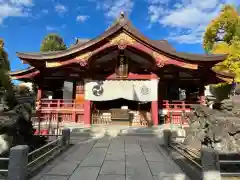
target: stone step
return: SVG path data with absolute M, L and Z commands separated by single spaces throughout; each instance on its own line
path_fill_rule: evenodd
M 163 130 L 166 129 L 170 129 L 178 133 L 174 133 L 178 135 L 185 135 L 185 132 L 182 132 L 183 130 L 180 126 L 167 124 L 153 127 L 139 127 L 127 126 L 113 125 L 115 126 L 107 125 L 98 125 L 86 126 L 82 124 L 65 124 L 63 128 L 66 127 L 71 129 L 71 135 L 74 136 L 78 136 L 94 138 L 100 138 L 104 136 L 116 137 L 117 136 L 153 136 L 162 137 L 163 135 Z
M 119 136 L 158 136 L 158 137 L 163 135 L 163 130 L 166 129 L 173 129 L 171 130 L 178 132 L 176 133 L 178 136 L 182 136 L 186 134 L 182 131 L 184 131 L 183 129 L 176 126 L 174 127 L 168 128 L 164 126 L 150 127 L 134 127 L 116 126 L 91 126 L 93 127 L 83 128 L 72 128 L 72 135 L 83 136 L 102 136 L 106 135 L 114 137 Z

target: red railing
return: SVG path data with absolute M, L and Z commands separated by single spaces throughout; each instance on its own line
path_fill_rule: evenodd
M 191 104 L 187 104 L 185 101 L 175 100 L 174 101 L 164 100 L 162 105 L 162 109 L 170 110 L 179 111 L 190 111 L 190 108 Z
M 84 108 L 84 104 L 82 103 L 77 103 L 77 101 L 72 99 L 51 99 L 53 100 L 45 99 L 41 99 L 41 101 L 39 105 L 39 116 L 41 121 L 55 123 L 55 124 L 60 121 L 61 122 L 74 122 L 83 123 Z M 190 112 L 191 108 L 190 109 L 191 104 L 195 104 L 199 102 L 187 103 L 184 101 L 175 101 L 163 100 L 161 106 L 159 107 L 163 112 L 165 116 L 165 123 L 181 124 L 185 124 L 186 122 L 186 118 L 185 113 Z
M 176 124 L 180 124 L 184 125 L 187 124 L 187 118 L 186 113 L 190 112 L 191 111 L 191 107 L 189 107 L 193 104 L 199 104 L 199 102 L 195 102 L 187 103 L 184 101 L 175 100 L 175 101 L 164 100 L 161 107 L 163 112 L 162 112 L 165 116 L 165 122 L 163 123 L 170 124 L 168 123 Z
M 51 99 L 53 100 L 45 99 L 41 99 L 40 107 L 42 111 L 48 110 L 47 111 L 51 110 L 56 111 L 68 111 L 66 110 L 74 111 L 72 110 L 80 111 L 84 109 L 84 104 L 82 103 L 77 103 L 76 100 L 72 99 Z
M 40 101 L 38 112 L 39 110 L 39 114 L 41 121 L 48 121 L 52 123 L 59 121 L 63 122 L 79 122 L 79 123 L 83 122 L 84 106 L 84 104 L 82 103 L 77 103 L 77 101 L 73 99 L 51 99 L 53 100 L 45 99 L 41 99 L 41 103 Z

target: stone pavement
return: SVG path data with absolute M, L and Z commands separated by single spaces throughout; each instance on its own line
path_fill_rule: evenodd
M 31 180 L 163 180 L 161 179 L 170 180 L 189 180 L 180 169 L 170 158 L 166 153 L 159 145 L 160 139 L 152 136 L 119 136 L 114 138 L 106 137 L 96 140 L 89 140 L 82 138 L 75 139 L 75 145 L 42 170 L 40 173 Z M 79 141 L 86 141 L 82 143 Z

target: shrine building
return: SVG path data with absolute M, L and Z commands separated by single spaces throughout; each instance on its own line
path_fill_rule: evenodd
M 69 122 L 87 124 L 114 124 L 144 126 L 149 126 L 172 122 L 173 123 L 182 123 L 181 119 L 182 113 L 190 110 L 188 105 L 198 103 L 205 104 L 204 89 L 206 85 L 222 82 L 232 82 L 234 76 L 213 70 L 213 66 L 226 58 L 226 55 L 203 55 L 177 52 L 166 40 L 153 40 L 146 37 L 136 29 L 124 14 L 122 13 L 116 22 L 109 28 L 99 36 L 93 39 L 86 40 L 78 39 L 75 45 L 66 50 L 53 52 L 39 53 L 16 53 L 22 62 L 31 65 L 28 69 L 10 73 L 12 79 L 20 80 L 26 82 L 33 82 L 37 84 L 38 88 L 36 101 L 39 117 L 42 121 L 59 119 L 63 122 Z M 171 118 L 167 115 L 171 112 L 174 118 Z M 162 114 L 165 118 L 161 119 Z

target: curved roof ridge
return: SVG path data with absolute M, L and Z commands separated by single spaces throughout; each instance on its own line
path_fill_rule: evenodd
M 10 71 L 7 73 L 11 76 L 17 75 L 23 73 L 31 72 L 32 71 L 37 70 L 37 68 L 32 66 L 29 67 L 25 69 L 18 70 L 14 71 Z
M 153 44 L 150 42 L 157 42 L 157 40 L 153 40 L 148 38 L 137 29 L 134 27 L 130 21 L 128 21 L 126 25 L 131 28 L 127 28 L 133 36 L 136 34 L 144 39 L 149 45 L 154 47 L 155 48 L 156 48 L 164 53 L 187 60 L 204 61 L 213 60 L 220 61 L 226 58 L 226 54 L 218 54 L 212 55 L 198 54 L 190 53 L 176 52 L 175 48 L 172 47 L 169 42 L 165 40 L 160 40 L 163 42 L 167 42 L 168 46 L 167 48 L 163 46 L 159 47 L 159 45 L 156 46 L 152 46 L 157 44 Z M 219 58 L 220 59 L 215 59 L 215 58 Z M 203 58 L 205 59 L 202 59 Z
M 90 40 L 92 39 L 86 38 L 76 38 L 76 44 L 80 44 L 79 43 L 81 44 L 89 41 Z
M 185 54 L 189 55 L 200 56 L 202 57 L 203 56 L 207 58 L 209 57 L 213 57 L 226 56 L 226 54 L 198 54 L 194 53 L 182 52 L 176 52 L 179 54 L 185 55 Z
M 68 50 L 50 52 L 46 53 L 21 53 L 17 52 L 17 56 L 22 59 L 43 60 L 48 60 L 60 58 L 76 53 L 82 50 L 84 50 L 100 42 L 106 38 L 112 35 L 120 30 L 124 30 L 125 31 L 134 37 L 137 38 L 144 43 L 154 49 L 162 53 L 167 56 L 179 59 L 187 60 L 192 61 L 221 61 L 225 59 L 227 55 L 201 55 L 186 53 L 176 52 L 175 48 L 174 48 L 165 40 L 158 41 L 156 40 L 152 40 L 148 38 L 137 29 L 133 25 L 130 21 L 124 14 L 125 13 L 121 13 L 121 14 L 117 21 L 110 28 L 105 31 L 100 35 L 90 40 L 80 44 L 77 44 L 67 49 Z

